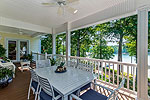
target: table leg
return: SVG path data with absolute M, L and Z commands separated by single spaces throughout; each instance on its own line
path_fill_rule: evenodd
M 61 99 L 64 100 L 68 100 L 68 96 L 65 96 Z

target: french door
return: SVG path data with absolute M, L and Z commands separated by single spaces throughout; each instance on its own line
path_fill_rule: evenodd
M 7 51 L 7 56 L 10 60 L 15 62 L 16 61 L 20 61 L 20 59 L 22 59 L 25 55 L 29 54 L 29 41 L 27 40 L 11 39 L 7 39 L 6 45 Z

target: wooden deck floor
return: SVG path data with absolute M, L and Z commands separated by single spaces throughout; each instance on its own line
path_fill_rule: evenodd
M 17 67 L 16 71 L 16 75 L 15 80 L 14 78 L 12 83 L 11 83 L 6 87 L 2 89 L 0 89 L 0 100 L 27 100 L 28 89 L 30 80 L 30 72 L 28 71 L 20 72 L 20 71 Z M 32 93 L 31 92 L 30 99 L 30 100 L 34 100 L 34 97 Z

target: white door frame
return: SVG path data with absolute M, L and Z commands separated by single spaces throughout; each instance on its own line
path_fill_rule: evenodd
M 6 38 L 5 41 L 6 55 L 7 58 L 8 56 L 8 42 L 9 40 L 16 41 L 16 49 L 17 47 L 16 54 L 16 60 L 13 60 L 13 62 L 17 62 L 20 61 L 20 42 L 22 41 L 26 41 L 27 43 L 27 52 L 29 55 L 30 51 L 29 53 L 30 49 L 30 40 L 26 39 L 20 39 L 10 38 Z

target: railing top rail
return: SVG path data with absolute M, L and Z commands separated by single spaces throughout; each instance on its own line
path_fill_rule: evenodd
M 132 66 L 136 67 L 138 65 L 136 64 L 128 63 L 116 61 L 107 60 L 99 59 L 92 58 L 80 57 L 74 56 L 70 56 L 70 58 L 78 59 L 85 60 L 94 61 L 103 62 L 110 63 L 123 65 Z
M 137 64 L 128 63 L 116 61 L 107 60 L 101 59 L 90 58 L 84 57 L 70 56 L 69 55 L 70 58 L 77 59 L 85 60 L 94 61 L 103 62 L 107 63 L 118 64 L 122 65 L 131 66 L 137 67 Z M 56 54 L 47 54 L 47 56 L 55 56 L 66 57 L 66 55 Z M 32 54 L 42 55 L 46 55 L 44 54 L 43 54 L 32 52 Z
M 41 55 L 46 55 L 44 54 L 32 52 L 32 54 Z
M 66 57 L 66 55 L 56 54 L 47 54 L 47 56 L 57 56 Z

